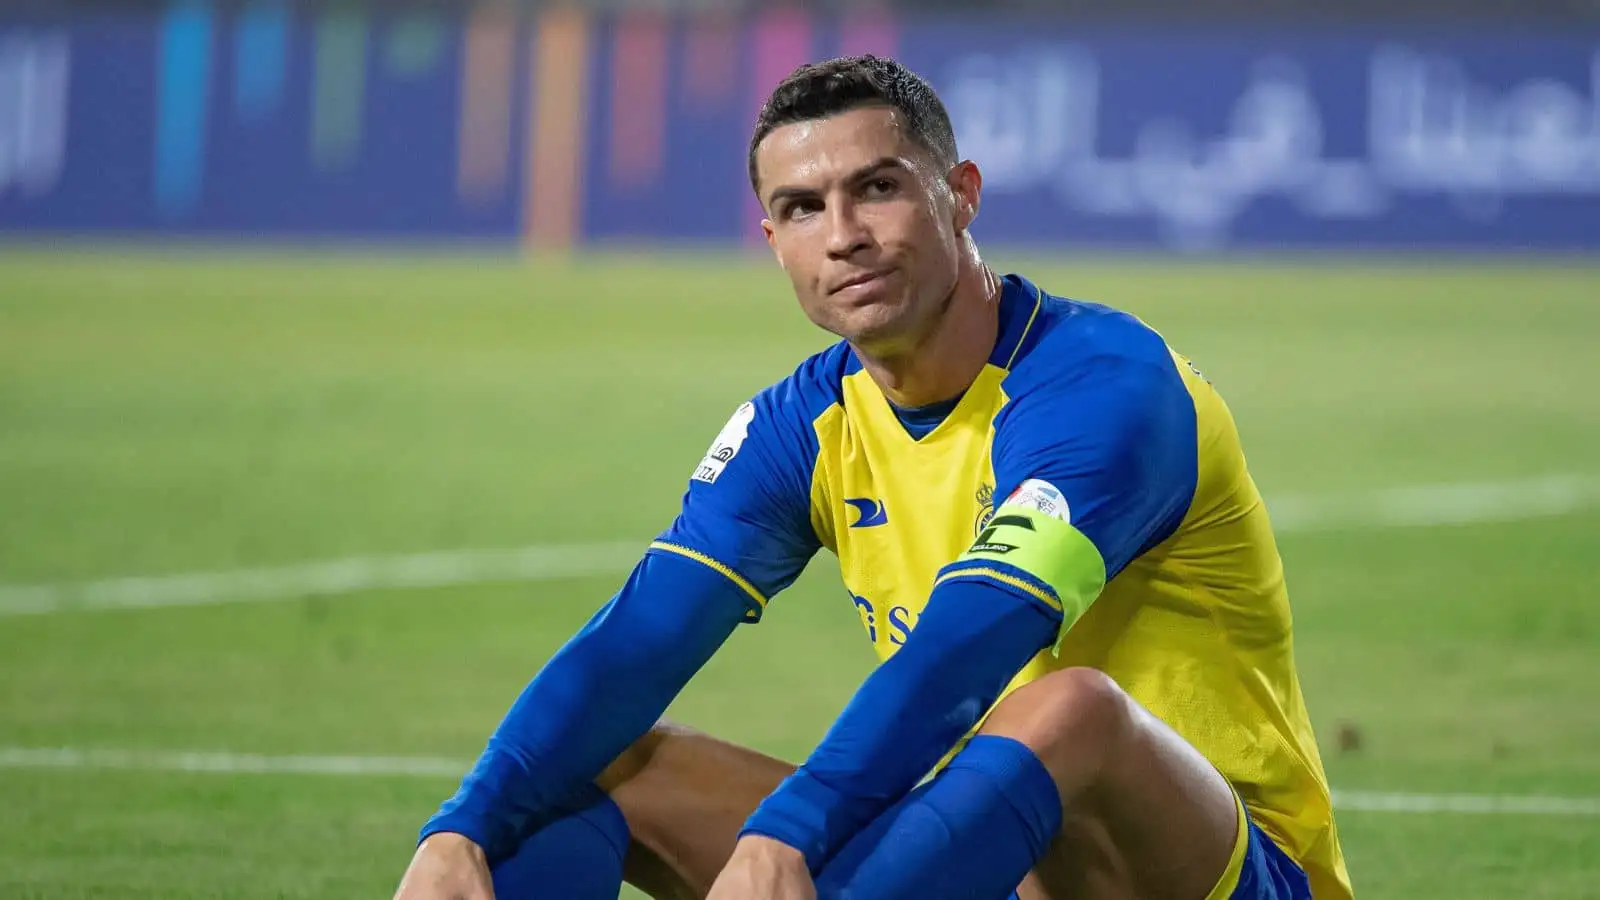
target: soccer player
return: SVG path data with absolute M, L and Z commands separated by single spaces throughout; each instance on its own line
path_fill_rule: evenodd
M 843 340 L 738 408 L 691 475 L 680 515 L 651 546 L 618 593 L 546 664 L 516 701 L 458 791 L 427 824 L 398 895 L 403 900 L 614 898 L 624 877 L 656 897 L 770 900 L 813 898 L 1116 898 L 1338 900 L 1351 896 L 1323 771 L 1296 674 L 1283 572 L 1271 529 L 1225 402 L 1194 366 L 1133 316 L 1055 295 L 1019 275 L 999 276 L 982 262 L 970 230 L 980 208 L 981 170 L 959 157 L 947 113 L 929 85 L 897 63 L 867 55 L 802 67 L 776 88 L 761 112 L 749 148 L 749 176 L 766 213 L 763 229 L 807 316 Z M 867 635 L 882 661 L 799 768 L 659 720 L 667 705 L 741 622 L 756 622 L 822 546 L 835 552 Z

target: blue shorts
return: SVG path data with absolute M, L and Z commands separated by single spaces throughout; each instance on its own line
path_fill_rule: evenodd
M 1236 883 L 1227 900 L 1312 900 L 1306 873 L 1267 835 L 1252 820 L 1248 825 L 1247 845 Z
M 1244 828 L 1242 852 L 1237 843 L 1235 852 L 1221 881 L 1214 889 L 1209 900 L 1312 900 L 1307 875 L 1283 850 L 1250 819 L 1241 805 Z M 1020 900 L 1014 892 L 1007 900 Z

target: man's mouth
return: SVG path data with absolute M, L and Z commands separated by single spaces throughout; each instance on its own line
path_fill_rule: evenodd
M 829 294 L 838 294 L 871 286 L 885 278 L 890 273 L 887 271 L 862 273 L 843 280 L 834 285 L 830 290 Z

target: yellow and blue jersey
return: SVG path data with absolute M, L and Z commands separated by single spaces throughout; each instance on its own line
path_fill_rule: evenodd
M 1140 320 L 1112 308 L 1051 296 L 1020 276 L 1007 276 L 1000 296 L 998 341 L 970 389 L 928 422 L 893 407 L 843 342 L 821 353 L 738 409 L 692 474 L 681 512 L 649 552 L 691 558 L 719 572 L 744 592 L 754 621 L 823 546 L 834 552 L 867 637 L 882 660 L 906 642 L 938 581 L 956 578 L 990 580 L 1063 612 L 1064 629 L 1057 646 L 1040 652 L 1011 682 L 1008 691 L 1061 667 L 1086 666 L 1101 670 L 1203 753 L 1231 783 L 1256 825 L 1304 869 L 1316 898 L 1351 896 L 1327 785 L 1296 672 L 1285 578 L 1266 509 L 1247 469 L 1235 425 L 1221 396 L 1193 365 Z M 1090 574 L 1039 575 L 1051 565 L 1009 566 L 997 508 L 1020 504 L 1090 544 L 1100 569 Z M 1063 578 L 1080 582 L 1081 590 L 1062 590 Z

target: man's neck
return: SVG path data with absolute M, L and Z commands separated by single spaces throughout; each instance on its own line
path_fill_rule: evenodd
M 893 405 L 904 408 L 919 407 L 954 398 L 969 388 L 986 363 L 997 339 L 999 321 L 1000 279 L 974 256 L 963 258 L 961 270 L 946 309 L 932 332 L 908 352 L 879 358 L 857 349 L 857 354 L 868 373 Z

